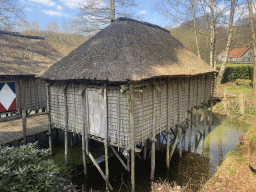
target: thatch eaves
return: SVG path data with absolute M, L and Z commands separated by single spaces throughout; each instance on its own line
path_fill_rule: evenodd
M 136 81 L 144 79 L 148 79 L 153 77 L 191 75 L 203 74 L 217 72 L 201 59 L 184 47 L 180 42 L 170 35 L 167 30 L 155 25 L 126 18 L 119 18 L 110 25 L 98 33 L 61 60 L 56 63 L 45 72 L 41 77 L 52 80 L 94 80 L 119 82 L 130 81 Z
M 37 76 L 41 74 L 53 64 L 62 58 L 61 54 L 58 52 L 45 41 L 43 37 L 33 36 L 27 36 L 17 33 L 2 31 L 0 31 L 0 76 L 4 76 L 31 75 Z

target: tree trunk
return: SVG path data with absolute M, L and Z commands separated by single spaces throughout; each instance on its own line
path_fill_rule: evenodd
M 210 44 L 210 66 L 214 68 L 215 54 L 215 18 L 214 13 L 213 0 L 210 0 L 209 3 L 210 3 L 209 6 L 211 13 L 211 29 Z
M 115 9 L 114 0 L 110 0 L 110 13 L 111 11 L 110 16 L 110 20 L 111 22 L 115 20 Z
M 225 70 L 228 57 L 228 54 L 230 50 L 230 47 L 232 39 L 233 27 L 233 23 L 235 8 L 235 1 L 237 0 L 231 0 L 230 16 L 229 23 L 229 31 L 227 43 L 224 54 L 224 58 L 223 59 L 221 68 L 218 76 L 217 82 L 217 86 L 218 88 L 221 83 L 222 78 Z
M 193 24 L 195 35 L 195 39 L 197 51 L 197 55 L 201 58 L 199 45 L 198 40 L 198 34 L 196 26 L 196 20 L 195 11 L 194 0 L 191 0 L 191 5 L 193 16 Z
M 252 35 L 252 39 L 253 55 L 254 70 L 253 77 L 253 95 L 256 95 L 256 58 L 255 60 L 256 54 L 256 43 L 254 26 L 253 19 L 253 13 L 252 2 L 251 0 L 247 0 L 249 11 L 249 16 L 251 31 Z

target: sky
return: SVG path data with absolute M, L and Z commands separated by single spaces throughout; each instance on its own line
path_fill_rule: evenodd
M 27 21 L 32 21 L 38 23 L 43 30 L 49 22 L 54 21 L 58 23 L 72 19 L 78 16 L 79 12 L 78 8 L 85 0 L 20 0 L 21 5 L 24 9 L 24 13 Z M 137 7 L 133 8 L 133 11 L 145 21 L 154 24 L 162 26 L 160 27 L 164 27 L 167 25 L 165 17 L 164 17 L 155 10 L 154 11 L 154 6 L 157 0 L 136 0 Z

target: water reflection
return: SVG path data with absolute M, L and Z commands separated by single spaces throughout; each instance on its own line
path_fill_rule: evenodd
M 192 151 L 196 153 L 201 154 L 205 157 L 207 157 L 210 159 L 211 169 L 210 174 L 214 173 L 219 165 L 223 162 L 224 158 L 229 151 L 235 148 L 239 140 L 239 135 L 245 135 L 249 128 L 249 125 L 241 121 L 231 119 L 222 115 L 218 115 L 214 114 L 212 129 L 211 131 L 208 129 L 209 125 L 207 125 L 205 132 L 205 137 L 202 133 L 203 133 L 203 121 L 199 122 L 198 130 L 195 129 L 195 126 L 192 126 L 192 142 L 194 139 L 194 143 L 192 143 Z M 186 148 L 184 149 L 188 150 L 188 136 L 186 133 Z

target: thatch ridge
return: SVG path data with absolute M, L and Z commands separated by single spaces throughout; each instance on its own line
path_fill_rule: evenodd
M 147 23 L 126 18 L 119 18 L 113 22 L 107 27 L 99 32 L 68 55 L 56 63 L 42 75 L 43 78 L 51 80 L 93 80 L 117 82 L 136 81 L 144 79 L 148 79 L 153 77 L 172 76 L 181 76 L 203 74 L 217 72 L 201 59 L 187 49 L 176 39 L 161 27 Z
M 157 25 L 146 22 L 140 21 L 133 19 L 125 17 L 121 17 L 116 20 L 123 21 L 130 21 L 139 23 L 147 26 L 157 28 L 162 30 L 168 33 L 170 33 L 170 31 Z
M 14 32 L 0 31 L 0 76 L 21 75 L 33 75 L 37 76 L 48 68 L 53 64 L 62 58 L 61 54 L 57 51 L 45 41 L 43 37 L 35 36 L 27 36 Z
M 44 40 L 46 38 L 39 36 L 37 36 L 25 35 L 18 32 L 13 32 L 0 30 L 0 35 L 3 34 L 7 35 L 14 36 L 22 37 L 32 39 L 40 39 Z

